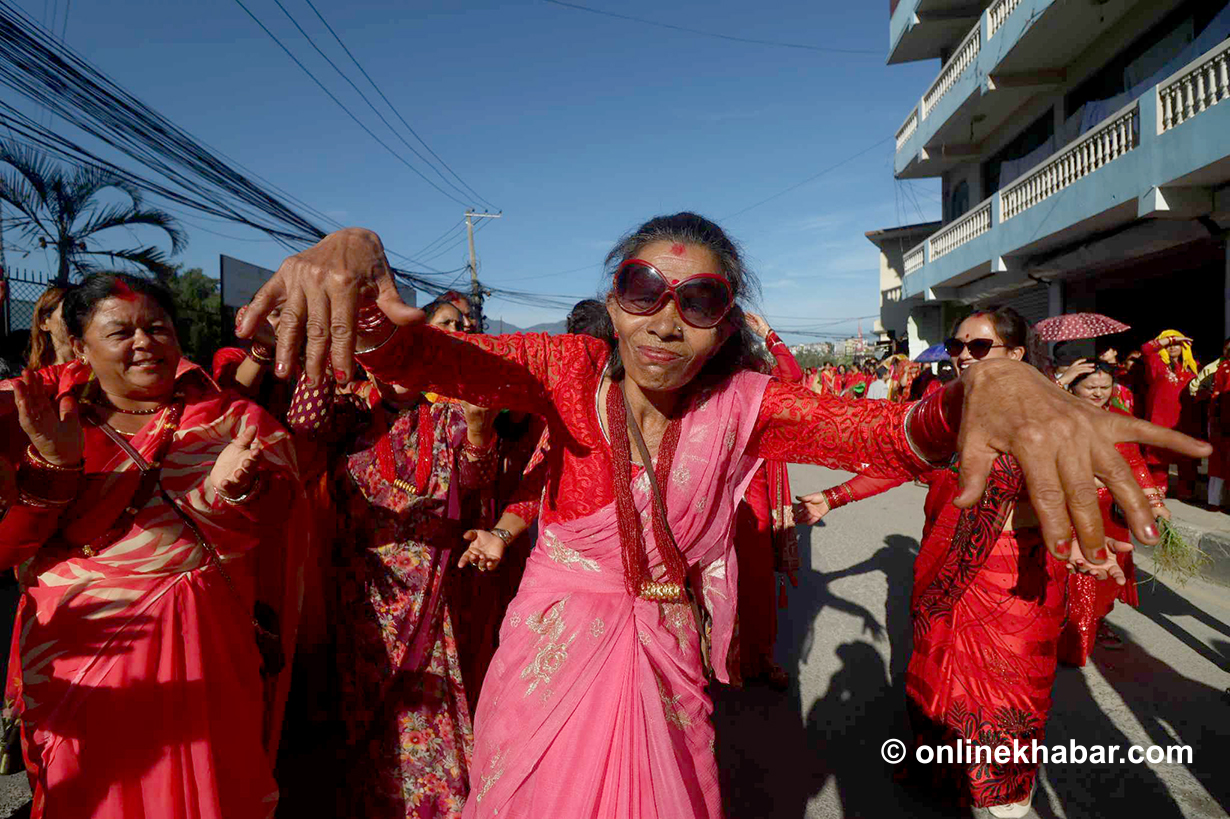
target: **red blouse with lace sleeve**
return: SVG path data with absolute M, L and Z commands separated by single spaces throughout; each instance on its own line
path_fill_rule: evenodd
M 831 510 L 880 494 L 905 483 L 908 478 L 902 477 L 876 478 L 860 474 L 837 486 L 824 490 L 823 494 Z
M 933 468 L 915 454 L 906 436 L 905 423 L 912 404 L 877 401 L 852 401 L 816 394 L 802 385 L 773 380 L 767 387 L 749 449 L 763 458 L 796 463 L 812 463 L 880 478 L 909 479 Z
M 535 413 L 546 419 L 552 442 L 547 461 L 550 476 L 542 510 L 543 525 L 561 517 L 572 519 L 597 511 L 613 501 L 609 449 L 598 418 L 596 396 L 610 354 L 606 342 L 586 336 L 531 334 L 500 336 L 454 334 L 417 324 L 400 330 L 377 350 L 357 356 L 366 370 L 376 379 L 448 394 L 474 404 Z M 764 395 L 748 451 L 753 456 L 796 463 L 813 463 L 879 477 L 912 477 L 931 468 L 915 455 L 905 434 L 905 420 L 912 405 L 887 402 L 854 402 L 818 395 L 802 386 L 772 379 Z
M 790 382 L 803 382 L 804 372 L 789 349 L 781 340 L 774 331 L 770 330 L 765 339 L 766 347 L 776 360 L 776 365 L 771 372 L 774 377 Z

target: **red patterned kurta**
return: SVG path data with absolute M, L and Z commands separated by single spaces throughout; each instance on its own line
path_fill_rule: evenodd
M 930 472 L 922 545 L 915 563 L 912 608 L 914 644 L 906 676 L 907 702 L 917 746 L 965 745 L 966 741 L 991 747 L 1043 740 L 1056 667 L 1057 643 L 1066 613 L 1067 570 L 1047 553 L 1038 530 L 1005 528 L 1024 481 L 1002 456 L 996 463 L 980 504 L 964 513 L 951 503 L 958 493 L 956 467 Z M 905 764 L 908 779 L 959 803 L 987 807 L 1026 799 L 1038 772 L 1034 765 L 1011 762 L 1007 764 Z M 859 475 L 827 493 L 846 504 L 889 490 L 904 481 Z
M 463 548 L 462 535 L 477 513 L 478 490 L 489 487 L 494 477 L 495 455 L 474 461 L 460 454 L 467 435 L 464 412 L 457 403 L 424 401 L 400 411 L 385 407 L 371 383 L 337 399 L 336 408 L 353 410 L 325 420 L 349 431 L 343 443 L 339 496 L 340 518 L 334 556 L 338 616 L 337 658 L 341 687 L 340 711 L 347 731 L 347 791 L 339 802 L 339 815 L 377 819 L 459 817 L 466 796 L 473 735 L 453 626 L 448 579 Z M 431 430 L 432 450 L 425 486 L 417 486 L 421 423 Z M 387 478 L 379 452 L 385 437 L 397 484 Z M 292 425 L 299 427 L 304 414 L 292 407 Z

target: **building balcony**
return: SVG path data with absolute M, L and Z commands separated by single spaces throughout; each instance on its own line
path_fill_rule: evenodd
M 1206 231 L 1198 225 L 1230 219 L 1230 143 L 1225 136 L 1230 130 L 1230 39 L 1198 57 L 1092 128 L 903 254 L 903 299 L 918 297 L 972 302 L 1030 285 L 1080 257 L 1058 262 L 1056 258 L 1088 238 L 1132 228 L 1140 245 L 1155 248 L 1190 240 L 1189 230 Z
M 1108 0 L 1102 3 L 1058 0 L 994 0 L 967 31 L 897 133 L 896 175 L 900 178 L 936 177 L 958 165 L 986 158 L 987 144 L 1033 96 L 1066 84 L 1069 71 L 1105 33 L 1123 37 L 1122 27 L 1158 19 L 1180 4 L 1182 0 Z
M 887 63 L 894 64 L 929 59 L 941 59 L 959 43 L 993 0 L 900 0 L 890 14 L 890 47 Z

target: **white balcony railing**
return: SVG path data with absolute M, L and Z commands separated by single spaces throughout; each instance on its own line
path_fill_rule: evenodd
M 925 256 L 926 240 L 904 254 L 903 261 L 903 274 L 908 275 L 922 268 L 925 263 Z
M 1139 103 L 1133 102 L 1110 117 L 1101 125 L 1077 139 L 1013 183 L 1000 191 L 1001 203 L 1001 221 L 1006 221 L 1047 199 L 1135 148 L 1139 145 Z
M 899 152 L 907 140 L 914 134 L 917 129 L 919 118 L 917 105 L 910 113 L 896 134 L 896 147 Z
M 975 60 L 981 48 L 981 20 L 972 29 L 944 66 L 939 75 L 922 99 L 920 116 L 924 119 L 944 95 L 952 88 L 963 73 Z
M 995 34 L 1011 14 L 1020 4 L 1021 0 L 997 0 L 988 10 L 988 32 L 987 36 L 988 42 Z
M 901 301 L 903 293 L 903 289 L 901 285 L 899 285 L 882 292 L 881 303 L 892 303 Z M 883 330 L 877 330 L 877 332 L 883 332 Z
M 935 260 L 988 232 L 991 228 L 992 218 L 991 206 L 992 202 L 989 198 L 972 210 L 935 233 L 927 240 L 931 247 L 931 259 Z
M 1158 85 L 1158 99 L 1161 116 L 1160 132 L 1164 133 L 1230 97 L 1230 39 L 1215 47 Z

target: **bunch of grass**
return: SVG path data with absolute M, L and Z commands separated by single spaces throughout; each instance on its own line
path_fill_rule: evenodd
M 1167 519 L 1158 519 L 1161 537 L 1159 543 L 1153 548 L 1151 557 L 1155 567 L 1155 575 L 1165 575 L 1180 585 L 1184 585 L 1188 580 L 1199 575 L 1205 565 L 1211 561 L 1210 556 L 1198 547 L 1188 542 Z

